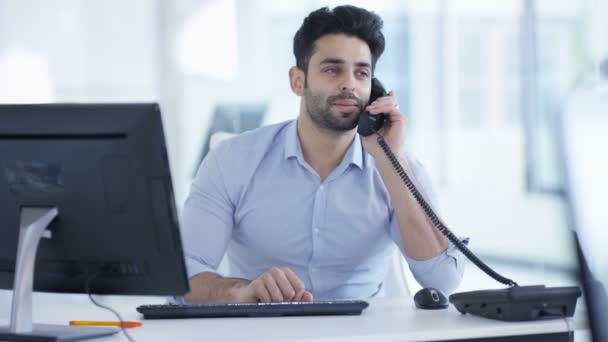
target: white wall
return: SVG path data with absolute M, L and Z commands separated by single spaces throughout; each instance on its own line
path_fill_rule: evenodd
M 158 74 L 159 64 L 158 51 L 159 47 L 157 29 L 158 13 L 155 2 L 146 0 L 123 1 L 113 0 L 100 2 L 72 0 L 45 1 L 27 0 L 1 0 L 0 5 L 0 59 L 15 51 L 22 51 L 43 57 L 47 60 L 52 89 L 52 101 L 119 101 L 154 100 L 159 98 Z

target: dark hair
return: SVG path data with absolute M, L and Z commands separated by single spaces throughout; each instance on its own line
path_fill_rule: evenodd
M 314 50 L 314 45 L 317 40 L 323 36 L 329 34 L 343 34 L 356 37 L 366 42 L 372 54 L 372 69 L 374 69 L 376 62 L 383 52 L 385 47 L 385 41 L 384 36 L 381 31 L 383 24 L 382 19 L 376 14 L 365 9 L 349 5 L 335 7 L 332 11 L 327 7 L 321 8 L 309 14 L 304 20 L 294 37 L 293 48 L 297 67 L 306 72 L 308 67 L 309 62 Z

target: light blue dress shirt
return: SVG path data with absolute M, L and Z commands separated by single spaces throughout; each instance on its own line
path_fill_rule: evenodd
M 364 151 L 359 136 L 356 136 L 339 166 L 323 181 L 312 167 L 304 160 L 297 133 L 297 121 L 288 121 L 247 132 L 222 142 L 205 157 L 192 184 L 182 215 L 182 236 L 189 277 L 208 271 L 215 272 L 223 257 L 228 252 L 230 273 L 222 276 L 253 279 L 274 267 L 288 267 L 296 273 L 316 299 L 351 299 L 383 295 L 383 283 L 395 245 L 401 250 L 418 282 L 425 287 L 435 287 L 449 294 L 460 284 L 464 267 L 463 255 L 452 244 L 441 254 L 428 260 L 418 261 L 405 255 L 397 220 L 388 192 L 371 156 Z M 409 161 L 415 175 L 432 204 L 436 203 L 428 178 L 421 165 L 410 157 Z

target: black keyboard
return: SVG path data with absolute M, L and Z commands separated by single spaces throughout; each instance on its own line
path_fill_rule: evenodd
M 157 305 L 143 305 L 136 308 L 138 312 L 142 313 L 146 319 L 191 318 L 228 317 L 265 317 L 288 316 L 333 315 L 359 315 L 370 304 L 361 300 L 336 300 L 334 301 L 291 302 L 249 303 L 213 304 L 193 304 L 177 305 L 173 304 Z

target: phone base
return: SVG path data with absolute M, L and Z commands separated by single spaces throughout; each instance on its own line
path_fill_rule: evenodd
M 504 321 L 529 321 L 570 317 L 574 315 L 577 299 L 582 295 L 579 286 L 563 287 L 547 287 L 541 285 L 533 286 L 517 286 L 495 290 L 483 290 L 451 294 L 449 301 L 463 314 L 469 314 Z

